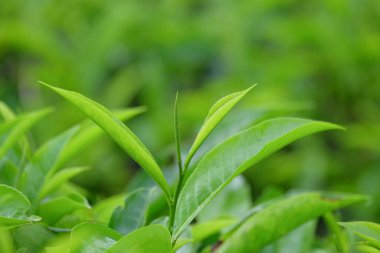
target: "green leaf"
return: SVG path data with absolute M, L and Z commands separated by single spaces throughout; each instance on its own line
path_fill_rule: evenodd
M 65 216 L 75 211 L 80 210 L 90 210 L 91 208 L 88 203 L 86 199 L 80 195 L 76 194 L 70 194 L 72 195 L 58 197 L 48 200 L 45 202 L 41 203 L 36 213 L 43 218 L 44 222 L 52 226 L 54 226 L 58 222 Z
M 255 126 L 233 136 L 207 153 L 203 159 L 199 162 L 190 176 L 186 179 L 179 197 L 175 215 L 174 232 L 174 237 L 177 238 L 186 227 L 195 217 L 205 205 L 209 202 L 234 178 L 259 161 L 297 139 L 321 131 L 333 129 L 341 129 L 341 127 L 330 123 L 294 118 L 278 118 L 262 122 Z
M 22 115 L 11 121 L 4 123 L 0 125 L 0 157 L 3 157 L 13 145 L 18 142 L 25 132 L 27 131 L 42 119 L 46 115 L 51 112 L 51 109 L 45 109 L 41 110 Z
M 171 243 L 171 239 L 169 231 L 161 225 L 153 225 L 144 227 L 137 230 L 122 238 L 110 248 L 105 253 L 122 253 L 126 252 L 126 248 L 128 253 L 140 253 L 144 252 L 165 253 L 172 253 Z
M 5 229 L 1 229 L 0 227 L 0 252 L 5 253 L 13 253 L 15 252 L 13 244 L 13 239 L 11 234 L 10 231 L 9 231 Z
M 38 221 L 42 218 L 35 216 L 27 216 L 26 213 L 30 210 L 31 205 L 27 197 L 17 190 L 11 187 L 4 185 L 0 185 L 0 228 L 10 228 L 15 227 L 21 225 L 29 224 L 36 221 Z
M 310 253 L 315 237 L 316 221 L 312 220 L 300 226 L 278 240 L 264 248 L 262 252 L 269 253 Z
M 235 224 L 239 221 L 235 218 L 218 218 L 220 219 L 210 220 L 202 223 L 196 224 L 191 227 L 191 231 L 193 238 L 193 242 L 201 241 L 209 236 L 210 236 L 218 232 L 223 229 Z
M 368 245 L 362 244 L 364 245 L 359 245 L 357 246 L 357 250 L 364 253 L 380 253 L 380 250 Z
M 261 211 L 253 215 L 244 222 L 222 245 L 220 252 L 253 252 L 251 253 L 259 252 L 262 248 L 285 235 L 306 222 L 317 218 L 322 215 L 333 210 L 338 209 L 367 199 L 360 195 L 349 194 L 323 193 L 313 192 L 311 193 L 305 193 L 294 196 L 278 201 Z
M 370 245 L 375 247 L 380 250 L 380 225 L 372 222 L 356 221 L 358 222 L 340 222 L 339 224 L 344 227 L 350 230 L 351 230 L 360 237 L 368 241 Z
M 185 162 L 185 168 L 187 168 L 192 158 L 202 144 L 205 140 L 215 128 L 223 119 L 233 108 L 255 85 L 254 85 L 249 88 L 243 91 L 234 93 L 226 96 L 217 101 L 211 108 L 202 127 L 201 128 L 191 148 L 190 149 L 189 153 Z
M 171 192 L 168 184 L 159 166 L 149 151 L 145 146 L 131 130 L 109 112 L 105 107 L 86 97 L 78 93 L 51 86 L 41 82 L 45 86 L 56 92 L 73 104 L 104 130 L 108 134 L 154 179 L 162 189 L 166 195 L 167 200 L 171 201 Z
M 86 122 L 82 123 L 79 130 L 73 137 L 70 141 L 67 146 L 63 151 L 57 163 L 57 167 L 60 168 L 65 164 L 70 161 L 76 156 L 77 156 L 84 150 L 91 146 L 97 139 L 101 137 L 104 132 L 100 127 L 95 124 L 86 120 Z M 114 112 L 114 114 L 119 120 L 125 121 L 130 119 L 140 114 L 145 111 L 145 107 L 138 107 L 134 108 L 130 108 Z
M 75 168 L 70 168 L 60 171 L 52 176 L 46 179 L 46 181 L 43 185 L 40 191 L 39 195 L 39 199 L 41 199 L 59 187 L 66 182 L 71 178 L 89 169 L 88 167 L 73 167 Z
M 125 200 L 124 206 L 116 208 L 112 216 L 109 226 L 114 229 L 121 233 L 126 235 L 136 229 L 142 227 L 146 223 L 148 212 L 148 207 L 151 202 L 152 198 L 152 189 L 143 189 L 145 188 L 136 190 L 128 195 Z
M 111 218 L 113 213 L 116 208 L 123 205 L 128 194 L 127 193 L 123 193 L 108 198 L 103 200 L 99 202 L 93 207 L 93 211 L 95 218 L 97 222 L 105 224 L 109 224 Z
M 245 180 L 243 176 L 238 176 L 231 181 L 231 183 L 224 188 L 208 205 L 204 207 L 197 218 L 198 222 L 199 221 L 205 222 L 206 221 L 224 217 L 230 217 L 239 218 L 243 216 L 246 212 L 252 205 L 250 190 L 250 188 L 248 184 Z
M 32 202 L 38 197 L 40 191 L 45 183 L 46 179 L 50 177 L 54 173 L 56 169 L 56 163 L 63 149 L 78 128 L 72 128 L 44 144 L 34 155 L 30 162 L 26 165 L 25 169 L 22 174 L 20 181 L 20 187 L 21 191 L 25 193 Z
M 6 159 L 2 159 L 4 160 L 0 161 L 0 184 L 6 184 L 4 185 L 14 186 L 19 172 L 19 168 L 11 161 Z
M 71 235 L 70 242 L 70 253 L 103 253 L 119 240 L 122 236 L 117 232 L 103 225 L 95 223 L 82 223 L 73 228 Z
M 4 120 L 5 121 L 11 121 L 15 119 L 16 117 L 16 116 L 9 106 L 2 101 L 0 101 L 0 114 Z

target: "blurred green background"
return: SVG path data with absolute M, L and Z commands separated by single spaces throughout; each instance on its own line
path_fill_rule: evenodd
M 153 152 L 162 165 L 169 166 L 174 156 L 172 115 L 175 93 L 180 90 L 179 113 L 184 147 L 189 146 L 207 113 L 208 109 L 218 98 L 231 92 L 242 90 L 255 83 L 259 84 L 239 107 L 250 110 L 261 110 L 278 114 L 299 116 L 334 122 L 346 126 L 348 131 L 326 133 L 304 139 L 259 164 L 257 170 L 249 170 L 245 175 L 250 184 L 254 200 L 268 187 L 274 186 L 280 189 L 334 190 L 364 193 L 373 197 L 371 205 L 357 207 L 350 216 L 357 219 L 369 219 L 380 222 L 380 4 L 378 0 L 312 0 L 308 1 L 250 0 L 128 0 L 97 1 L 93 0 L 1 0 L 0 5 L 0 98 L 19 112 L 50 106 L 56 107 L 55 113 L 38 125 L 33 134 L 37 146 L 84 117 L 76 109 L 37 84 L 38 80 L 83 93 L 111 108 L 146 105 L 147 112 L 130 123 L 131 127 Z M 109 195 L 123 190 L 137 168 L 110 139 L 105 138 L 74 163 L 94 166 L 91 172 L 76 179 L 80 184 L 101 195 Z

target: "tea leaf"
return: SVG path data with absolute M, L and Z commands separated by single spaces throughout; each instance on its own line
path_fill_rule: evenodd
M 201 128 L 191 148 L 190 149 L 189 153 L 185 162 L 185 168 L 187 168 L 192 158 L 196 152 L 205 140 L 214 129 L 233 108 L 237 103 L 256 85 L 254 85 L 249 88 L 243 91 L 234 93 L 226 96 L 217 101 L 211 108 L 202 127 Z
M 119 206 L 114 212 L 111 219 L 109 226 L 114 229 L 123 234 L 127 234 L 138 228 L 142 227 L 145 223 L 147 217 L 148 207 L 152 199 L 152 189 L 146 189 L 138 189 L 131 193 L 126 197 L 125 202 L 123 207 Z
M 380 225 L 372 222 L 356 221 L 358 222 L 340 222 L 339 224 L 344 227 L 352 231 L 360 237 L 368 241 L 370 245 L 375 247 L 380 250 Z
M 171 243 L 171 239 L 169 231 L 161 225 L 151 225 L 146 227 L 141 228 L 129 234 L 121 239 L 106 251 L 106 253 L 123 253 L 127 251 L 129 253 L 156 252 L 155 253 L 172 253 Z
M 78 128 L 72 128 L 65 132 L 52 139 L 43 145 L 34 155 L 31 160 L 26 166 L 23 172 L 19 183 L 21 191 L 25 193 L 29 198 L 33 202 L 38 196 L 40 191 L 43 187 L 47 178 L 56 171 L 56 163 L 63 149 Z
M 316 219 L 325 213 L 365 200 L 365 196 L 350 194 L 324 193 L 313 192 L 311 193 L 305 193 L 294 196 L 278 201 L 261 211 L 253 215 L 244 222 L 223 244 L 219 252 L 253 252 L 251 253 L 260 252 L 263 247 L 287 234 L 299 226 L 310 220 Z
M 176 239 L 185 228 L 195 217 L 206 204 L 211 200 L 234 178 L 259 161 L 288 144 L 304 136 L 321 131 L 333 129 L 341 129 L 341 127 L 330 123 L 294 118 L 278 118 L 262 122 L 262 123 L 255 126 L 233 136 L 207 153 L 203 159 L 199 162 L 190 176 L 186 179 L 178 200 L 178 204 L 176 210 L 174 226 L 174 236 Z
M 96 221 L 105 224 L 109 224 L 110 220 L 115 209 L 116 208 L 123 205 L 128 194 L 127 193 L 123 193 L 108 198 L 101 201 L 96 204 L 93 208 L 94 215 Z
M 80 125 L 80 129 L 73 137 L 70 141 L 67 146 L 63 151 L 57 163 L 57 167 L 60 168 L 69 161 L 71 161 L 74 157 L 79 155 L 82 151 L 91 146 L 104 132 L 100 127 L 95 124 L 86 121 Z M 135 108 L 130 108 L 123 110 L 114 112 L 115 117 L 116 117 L 122 121 L 128 120 L 140 114 L 145 111 L 145 107 L 137 107 Z
M 41 219 L 36 216 L 27 216 L 26 214 L 32 206 L 27 198 L 27 197 L 17 190 L 11 187 L 4 185 L 0 185 L 0 228 L 10 228 L 15 227 L 20 225 L 29 224 L 34 221 L 38 221 Z
M 82 223 L 73 228 L 71 235 L 70 242 L 70 253 L 81 253 L 85 252 L 98 253 L 103 253 L 119 240 L 122 236 L 117 232 L 103 225 L 95 223 Z
M 59 88 L 40 82 L 42 84 L 59 94 L 74 105 L 98 125 L 108 134 L 149 174 L 160 186 L 166 195 L 167 200 L 171 201 L 171 192 L 168 184 L 159 166 L 149 151 L 145 146 L 131 130 L 108 111 L 105 107 L 86 97 L 78 93 Z
M 39 194 L 39 198 L 41 199 L 59 187 L 71 178 L 84 171 L 90 169 L 87 167 L 73 167 L 75 168 L 70 168 L 60 171 L 52 176 L 46 179 L 46 183 L 44 183 L 41 189 Z
M 41 110 L 25 114 L 26 115 L 21 115 L 15 119 L 5 123 L 0 124 L 0 157 L 3 157 L 11 147 L 17 143 L 24 134 L 27 131 L 42 119 L 46 115 L 51 112 L 51 109 L 45 109 Z

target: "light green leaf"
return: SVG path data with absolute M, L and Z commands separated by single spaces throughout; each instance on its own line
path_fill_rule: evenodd
M 122 236 L 117 232 L 103 225 L 95 223 L 82 223 L 73 228 L 71 235 L 70 242 L 70 253 L 103 253 L 119 240 Z
M 316 220 L 312 220 L 300 226 L 278 240 L 273 243 L 274 244 L 269 245 L 262 250 L 263 253 L 310 253 L 315 237 L 316 224 Z
M 0 125 L 0 157 L 3 157 L 13 145 L 18 142 L 25 132 L 29 130 L 33 126 L 37 123 L 45 116 L 53 110 L 50 109 L 41 110 L 22 115 L 11 121 L 4 123 Z
M 340 222 L 339 224 L 348 229 L 351 230 L 360 237 L 366 240 L 367 240 L 370 245 L 375 247 L 380 250 L 380 225 L 375 223 L 362 221 L 359 221 L 355 222 Z
M 107 133 L 150 175 L 161 187 L 166 195 L 167 200 L 171 202 L 171 192 L 168 184 L 159 166 L 149 151 L 145 146 L 131 130 L 119 120 L 110 113 L 105 107 L 86 97 L 78 93 L 51 86 L 44 83 L 40 83 L 56 92 L 73 104 L 104 130 Z
M 333 129 L 342 129 L 338 126 L 330 123 L 294 118 L 278 118 L 262 122 L 255 126 L 233 136 L 207 153 L 203 159 L 198 164 L 191 175 L 186 179 L 178 200 L 178 204 L 176 210 L 174 228 L 174 237 L 177 238 L 186 227 L 195 217 L 205 205 L 209 202 L 234 178 L 259 161 L 290 143 L 302 137 L 321 131 Z
M 220 219 L 210 220 L 202 223 L 196 224 L 191 227 L 191 231 L 193 238 L 193 242 L 201 241 L 209 236 L 210 236 L 218 232 L 223 229 L 235 224 L 239 221 L 235 218 L 218 218 Z
M 45 202 L 41 203 L 36 213 L 43 218 L 44 222 L 52 226 L 53 226 L 58 222 L 65 216 L 75 211 L 80 210 L 90 210 L 91 208 L 85 198 L 79 195 L 70 194 L 72 195 L 58 197 L 48 200 Z
M 70 168 L 62 170 L 48 178 L 47 178 L 40 191 L 39 195 L 39 199 L 41 199 L 59 187 L 64 183 L 73 177 L 89 169 L 88 167 L 73 167 L 75 168 Z
M 252 203 L 249 185 L 245 180 L 243 176 L 238 176 L 231 181 L 231 183 L 226 186 L 208 205 L 204 207 L 197 218 L 198 221 L 204 222 L 206 221 L 224 217 L 232 217 L 239 218 L 243 216 L 246 212 L 252 205 Z
M 11 187 L 4 185 L 0 185 L 0 228 L 10 228 L 15 227 L 21 225 L 29 224 L 36 221 L 38 221 L 42 218 L 35 216 L 27 216 L 26 213 L 30 210 L 31 205 L 28 199 L 22 193 L 15 189 Z
M 362 244 L 363 245 L 358 245 L 357 248 L 358 251 L 365 253 L 380 253 L 380 250 L 368 245 Z
M 80 129 L 73 137 L 70 141 L 67 146 L 63 151 L 57 163 L 57 167 L 60 168 L 65 164 L 73 159 L 74 157 L 79 155 L 82 151 L 91 146 L 97 139 L 101 137 L 104 132 L 100 127 L 95 124 L 91 122 L 86 121 L 80 125 Z M 145 111 L 145 107 L 137 107 L 135 108 L 129 108 L 124 110 L 116 111 L 114 113 L 115 117 L 122 121 L 128 120 L 140 114 Z
M 41 189 L 45 183 L 47 178 L 55 172 L 56 168 L 56 163 L 63 149 L 78 128 L 72 128 L 47 142 L 36 152 L 30 162 L 26 166 L 22 174 L 20 181 L 20 187 L 21 191 L 25 193 L 32 202 L 34 202 L 38 196 Z
M 360 195 L 349 194 L 323 193 L 313 192 L 311 193 L 305 193 L 294 196 L 278 201 L 247 219 L 222 245 L 219 252 L 253 252 L 251 253 L 259 252 L 265 246 L 287 234 L 299 226 L 306 222 L 317 218 L 325 213 L 365 200 L 366 198 Z
M 0 161 L 0 184 L 6 184 L 4 185 L 14 186 L 18 175 L 19 169 L 12 161 L 6 159 L 2 159 L 4 160 Z
M 143 226 L 146 222 L 147 217 L 148 213 L 148 207 L 152 200 L 152 189 L 143 188 L 136 190 L 128 195 L 126 199 L 123 207 L 119 206 L 119 207 L 115 209 L 109 224 L 110 227 L 125 235 Z
M 202 127 L 201 128 L 190 150 L 185 162 L 185 168 L 187 168 L 192 158 L 196 152 L 205 140 L 214 129 L 233 108 L 237 103 L 256 85 L 254 85 L 249 88 L 243 91 L 234 93 L 226 96 L 217 101 L 211 108 Z
M 171 243 L 171 239 L 169 231 L 161 225 L 149 225 L 151 226 L 144 227 L 137 230 L 122 238 L 110 248 L 105 253 L 122 253 L 126 252 L 126 248 L 128 253 L 140 253 L 144 252 L 149 253 L 149 252 L 160 253 L 172 253 Z
M 13 243 L 13 239 L 11 234 L 8 230 L 0 228 L 0 252 L 5 253 L 13 253 L 15 252 Z
M 0 114 L 4 120 L 5 121 L 11 121 L 15 119 L 16 117 L 16 116 L 9 106 L 2 101 L 0 101 Z
M 109 224 L 111 218 L 113 213 L 116 208 L 123 205 L 126 198 L 128 194 L 127 193 L 123 193 L 108 198 L 103 200 L 99 202 L 93 207 L 93 211 L 95 218 L 96 221 L 105 224 Z

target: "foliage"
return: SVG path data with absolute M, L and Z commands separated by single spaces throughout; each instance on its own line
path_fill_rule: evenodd
M 242 181 L 241 174 L 265 158 L 287 145 L 305 136 L 328 130 L 338 130 L 343 128 L 331 123 L 291 117 L 282 117 L 261 119 L 255 115 L 250 115 L 250 123 L 229 136 L 218 133 L 217 129 L 222 120 L 252 88 L 223 97 L 213 105 L 182 165 L 182 157 L 177 102 L 175 108 L 175 131 L 178 162 L 178 168 L 168 171 L 172 176 L 170 182 L 164 175 L 166 171 L 143 143 L 122 121 L 138 115 L 142 109 L 127 109 L 117 116 L 100 104 L 78 93 L 42 83 L 46 87 L 58 94 L 76 107 L 101 128 L 96 128 L 88 122 L 79 123 L 49 140 L 35 151 L 30 149 L 27 155 L 25 149 L 30 146 L 28 136 L 24 133 L 47 114 L 39 112 L 40 118 L 22 116 L 7 117 L 0 127 L 4 143 L 8 143 L 1 158 L 0 212 L 1 240 L 7 241 L 2 247 L 9 252 L 13 252 L 13 248 L 27 252 L 114 252 L 156 252 L 160 253 L 179 252 L 258 252 L 271 249 L 274 244 L 286 245 L 297 229 L 307 229 L 310 240 L 295 240 L 294 248 L 314 250 L 310 242 L 318 239 L 313 232 L 313 224 L 320 217 L 347 206 L 367 200 L 363 195 L 326 192 L 294 193 L 290 195 L 279 194 L 275 197 L 264 197 L 261 203 L 251 204 L 249 194 L 245 194 L 247 185 Z M 146 173 L 157 185 L 152 187 L 142 181 L 137 181 L 137 189 L 90 204 L 88 192 L 68 180 L 89 168 L 81 167 L 63 167 L 67 162 L 100 137 L 101 130 L 109 135 Z M 212 141 L 212 134 L 223 140 L 214 145 Z M 39 239 L 32 243 L 30 236 L 39 233 Z M 213 146 L 202 152 L 201 147 Z M 231 187 L 235 184 L 240 185 L 238 189 Z M 235 191 L 241 196 L 236 199 Z M 33 112 L 25 115 L 37 115 Z M 7 108 L 8 115 L 11 110 Z

